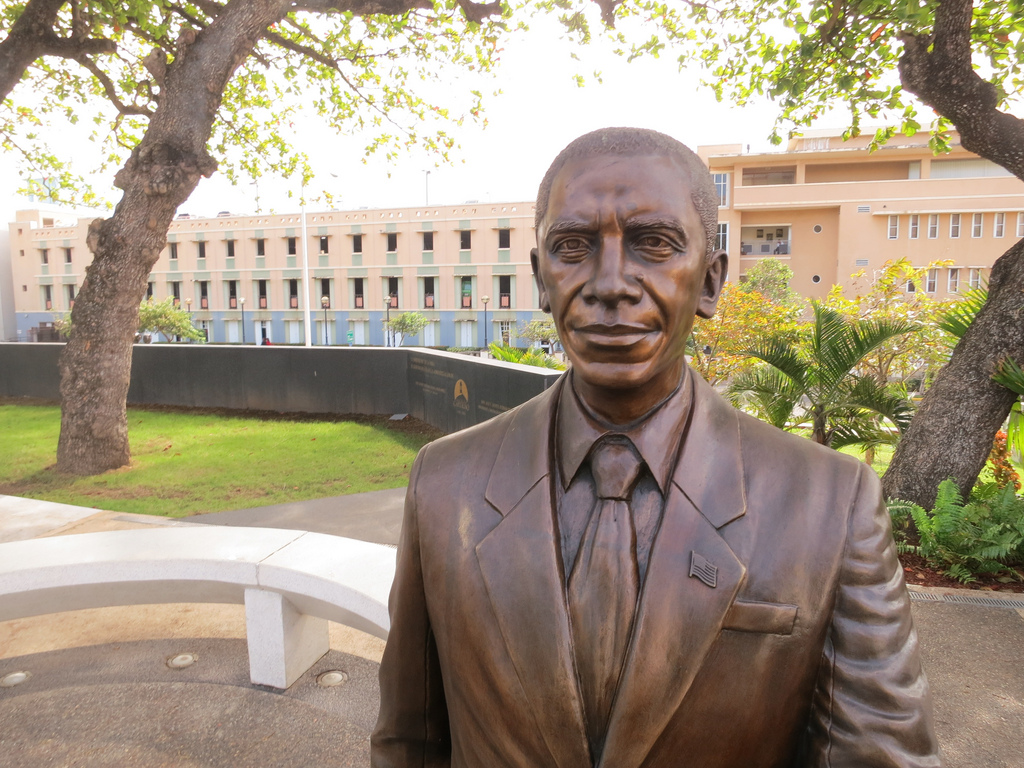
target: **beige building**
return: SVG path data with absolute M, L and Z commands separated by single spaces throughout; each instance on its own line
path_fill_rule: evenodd
M 177 218 L 170 228 L 167 246 L 150 275 L 149 291 L 157 299 L 176 297 L 213 342 L 305 343 L 305 312 L 310 308 L 312 344 L 387 344 L 382 321 L 393 313 L 418 310 L 430 321 L 413 343 L 431 346 L 477 347 L 500 338 L 516 345 L 516 328 L 541 315 L 528 257 L 534 244 L 533 203 L 467 203 L 462 205 L 343 211 L 279 214 L 254 216 L 223 214 L 215 218 Z M 868 153 L 866 136 L 846 143 L 832 134 L 809 132 L 783 152 L 751 154 L 736 146 L 705 146 L 698 150 L 712 171 L 720 196 L 719 241 L 729 252 L 733 280 L 763 258 L 781 259 L 794 269 L 794 289 L 808 297 L 822 298 L 834 283 L 848 285 L 853 272 L 871 273 L 888 261 L 905 257 L 918 266 L 948 260 L 952 264 L 931 270 L 923 285 L 908 286 L 943 298 L 984 282 L 993 263 L 1024 231 L 1024 184 L 1002 169 L 955 146 L 951 154 L 933 157 L 924 134 L 896 139 L 880 151 Z M 54 318 L 70 309 L 90 258 L 85 242 L 89 219 L 66 220 L 33 209 L 19 212 L 9 230 L 18 340 L 42 339 Z M 308 265 L 309 290 L 303 290 L 304 257 Z
M 908 290 L 923 290 L 942 298 L 984 283 L 993 262 L 1024 234 L 1024 184 L 1002 168 L 961 148 L 956 137 L 952 153 L 935 157 L 927 145 L 927 134 L 896 138 L 877 152 L 868 152 L 869 136 L 845 142 L 834 133 L 808 131 L 804 137 L 792 141 L 785 152 L 746 154 L 739 145 L 703 146 L 698 151 L 713 173 L 720 196 L 719 240 L 729 251 L 732 277 L 740 277 L 762 257 L 782 260 L 794 270 L 793 288 L 806 297 L 823 298 L 833 284 L 850 285 L 850 275 L 863 270 L 869 275 L 887 261 L 905 258 L 917 267 L 948 259 L 952 265 L 930 270 L 924 285 L 908 286 Z

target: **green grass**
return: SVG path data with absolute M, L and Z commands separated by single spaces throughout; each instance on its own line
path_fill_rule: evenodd
M 894 446 L 882 446 L 876 449 L 872 467 L 880 477 L 885 473 L 891 461 L 894 451 Z M 864 460 L 864 452 L 860 447 L 850 446 L 839 450 L 841 452 L 853 456 L 862 461 Z
M 218 415 L 130 409 L 128 415 L 132 466 L 93 477 L 70 477 L 53 471 L 60 421 L 58 406 L 4 404 L 0 406 L 0 493 L 109 510 L 174 517 L 398 487 L 404 485 L 417 450 L 439 434 L 427 428 L 411 429 L 404 423 L 389 422 L 383 417 L 346 421 L 287 421 Z

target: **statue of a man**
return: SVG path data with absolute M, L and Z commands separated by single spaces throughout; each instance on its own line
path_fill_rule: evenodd
M 718 199 L 707 169 L 687 147 L 655 131 L 614 128 L 590 133 L 572 142 L 555 160 L 539 188 L 536 250 L 531 254 L 542 308 L 552 313 L 572 368 L 556 385 L 519 408 L 423 448 L 412 471 L 391 602 L 392 628 L 381 666 L 381 714 L 371 743 L 373 767 L 416 766 L 613 768 L 693 766 L 697 768 L 938 766 L 930 702 L 905 588 L 877 478 L 865 464 L 747 417 L 722 400 L 685 364 L 684 347 L 695 317 L 712 316 L 727 272 L 727 255 L 715 247 Z

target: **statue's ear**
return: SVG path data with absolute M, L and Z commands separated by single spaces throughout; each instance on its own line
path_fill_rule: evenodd
M 547 292 L 541 275 L 539 270 L 538 259 L 538 252 L 537 248 L 532 248 L 530 254 L 531 264 L 535 280 L 538 288 L 539 302 L 540 309 L 549 314 L 551 310 Z
M 725 250 L 717 250 L 711 257 L 708 262 L 704 278 L 701 296 L 697 308 L 697 316 L 708 320 L 714 315 L 728 272 L 728 257 Z

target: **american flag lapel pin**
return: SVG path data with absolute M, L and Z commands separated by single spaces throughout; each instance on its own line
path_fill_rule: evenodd
M 691 550 L 691 563 L 689 573 L 689 577 L 695 577 L 703 583 L 711 588 L 715 588 L 717 584 L 717 567 L 701 555 Z

